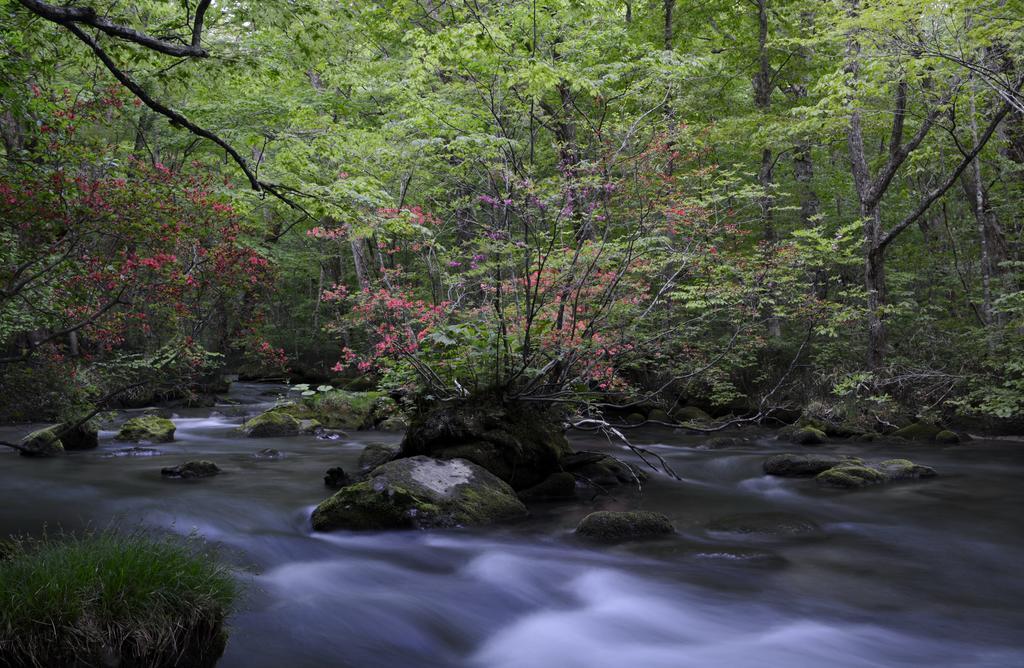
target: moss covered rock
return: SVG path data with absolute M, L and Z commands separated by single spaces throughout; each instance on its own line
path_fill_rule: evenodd
M 674 422 L 669 414 L 664 409 L 656 408 L 649 412 L 648 416 L 648 420 L 659 422 L 670 423 Z
M 637 412 L 633 412 L 628 414 L 625 418 L 624 423 L 632 425 L 636 425 L 643 424 L 647 418 L 641 413 Z
M 891 459 L 880 462 L 876 465 L 867 465 L 862 462 L 843 464 L 826 470 L 817 475 L 816 481 L 823 486 L 845 489 L 856 489 L 901 480 L 911 480 L 934 477 L 938 474 L 933 468 L 917 464 L 907 459 Z
M 669 518 L 659 513 L 647 511 L 615 512 L 611 511 L 598 511 L 588 515 L 581 520 L 575 530 L 576 535 L 591 540 L 609 543 L 658 538 L 672 535 L 675 530 Z
M 220 474 L 221 470 L 214 462 L 206 460 L 196 460 L 172 467 L 166 467 L 161 470 L 161 475 L 168 478 L 187 479 L 193 479 L 211 477 Z
M 344 390 L 335 390 L 304 398 L 300 401 L 274 409 L 300 419 L 316 419 L 322 426 L 332 429 L 370 429 L 378 422 L 390 417 L 389 411 L 398 409 L 393 400 L 380 392 L 352 392 Z
M 813 427 L 801 427 L 792 432 L 790 439 L 793 443 L 804 445 L 817 445 L 827 443 L 827 435 L 822 431 Z
M 884 473 L 868 466 L 851 464 L 831 468 L 817 475 L 815 481 L 824 486 L 851 489 L 869 486 L 884 483 L 887 479 Z
M 488 525 L 524 517 L 528 512 L 510 486 L 483 468 L 469 461 L 458 459 L 442 460 L 421 456 L 414 456 L 393 461 L 375 469 L 368 480 L 345 487 L 317 506 L 312 515 L 312 527 L 319 532 L 339 529 L 370 530 Z
M 811 477 L 837 466 L 863 463 L 858 459 L 839 455 L 799 454 L 786 453 L 772 456 L 764 462 L 763 469 L 766 474 L 781 477 Z
M 560 469 L 559 460 L 571 452 L 562 429 L 560 417 L 535 404 L 500 401 L 484 398 L 424 408 L 411 423 L 401 445 L 402 456 L 423 455 L 443 459 L 466 459 L 486 469 L 517 489 L 524 489 L 537 484 Z
M 916 422 L 893 432 L 892 436 L 917 441 L 930 441 L 935 440 L 936 436 L 944 430 L 933 424 L 925 422 Z
M 950 430 L 942 430 L 936 434 L 934 440 L 940 443 L 947 444 L 955 444 L 960 443 L 961 439 L 958 434 Z
M 672 412 L 677 421 L 685 422 L 708 422 L 713 419 L 707 412 L 693 405 L 679 408 Z
M 271 410 L 246 421 L 239 429 L 242 433 L 251 438 L 278 437 L 293 436 L 303 432 L 303 421 L 298 419 L 287 413 L 276 410 Z M 306 421 L 307 429 L 311 427 L 313 421 Z
M 19 454 L 26 457 L 34 457 L 41 458 L 58 456 L 66 453 L 62 440 L 58 437 L 61 425 L 54 425 L 33 432 L 24 437 L 19 444 Z
M 170 420 L 156 415 L 149 415 L 130 419 L 123 424 L 115 438 L 116 440 L 134 442 L 147 441 L 155 443 L 165 443 L 174 441 L 175 424 Z
M 907 459 L 890 459 L 882 462 L 877 466 L 878 470 L 884 474 L 888 480 L 909 480 L 935 477 L 938 473 L 931 467 L 917 464 Z

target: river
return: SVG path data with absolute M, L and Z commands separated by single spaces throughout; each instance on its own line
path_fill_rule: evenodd
M 656 429 L 633 430 L 631 438 L 668 459 L 683 481 L 653 473 L 641 493 L 631 490 L 579 503 L 536 505 L 529 521 L 489 530 L 314 534 L 307 519 L 314 505 L 330 493 L 322 484 L 323 471 L 335 465 L 353 471 L 358 454 L 369 443 L 398 443 L 400 436 L 360 431 L 334 442 L 309 436 L 248 440 L 233 432 L 245 415 L 266 409 L 268 385 L 235 384 L 231 405 L 177 411 L 176 443 L 157 445 L 153 456 L 122 456 L 113 431 L 102 431 L 99 449 L 46 460 L 23 459 L 11 451 L 0 452 L 0 533 L 136 524 L 201 535 L 238 569 L 248 591 L 230 619 L 230 641 L 219 667 L 403 667 L 590 668 L 959 666 L 1024 667 L 1024 442 L 974 440 L 964 445 L 831 443 L 814 451 L 856 455 L 872 460 L 903 456 L 938 469 L 938 478 L 847 492 L 819 489 L 813 481 L 770 478 L 760 472 L 765 457 L 802 447 L 777 442 L 769 431 L 744 431 L 745 443 L 708 450 L 707 438 Z M 607 548 L 581 544 L 571 534 L 576 522 L 593 509 L 652 509 L 670 516 L 679 532 L 671 539 Z M 200 457 L 216 461 L 226 473 L 200 481 L 162 480 L 160 468 Z M 780 519 L 806 530 L 774 533 L 711 530 L 722 517 L 745 527 Z M 606 450 L 635 463 L 637 458 L 591 434 L 572 436 L 576 449 Z M 256 459 L 255 451 L 275 447 L 285 455 L 279 460 Z M 0 439 L 17 439 L 27 428 L 0 427 Z

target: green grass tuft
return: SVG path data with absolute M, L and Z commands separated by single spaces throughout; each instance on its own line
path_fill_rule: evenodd
M 0 665 L 21 666 L 100 665 L 119 657 L 122 665 L 168 666 L 212 666 L 223 651 L 226 637 L 222 624 L 238 593 L 238 583 L 229 569 L 202 552 L 195 541 L 153 536 L 140 531 L 124 534 L 108 530 L 81 535 L 49 537 L 37 540 L 18 538 L 6 542 L 0 550 Z

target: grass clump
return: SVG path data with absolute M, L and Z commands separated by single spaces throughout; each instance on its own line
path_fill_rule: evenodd
M 22 667 L 121 665 L 126 666 L 214 666 L 227 644 L 224 620 L 238 593 L 238 585 L 230 570 L 199 550 L 194 541 L 152 536 L 140 531 L 124 534 L 107 530 L 79 535 L 9 540 L 0 548 L 0 665 Z

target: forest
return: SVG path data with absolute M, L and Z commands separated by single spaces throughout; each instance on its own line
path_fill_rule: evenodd
M 1011 666 L 1023 661 L 1021 585 L 1006 583 L 1024 552 L 1021 442 L 1024 434 L 1024 1 L 1013 0 L 0 0 L 0 582 L 0 664 L 16 666 L 350 665 L 355 666 Z

